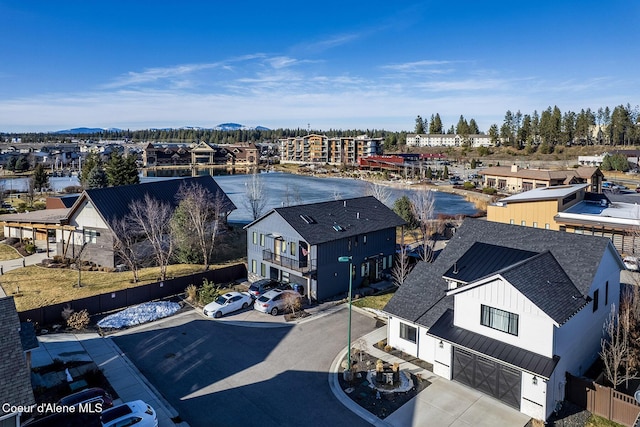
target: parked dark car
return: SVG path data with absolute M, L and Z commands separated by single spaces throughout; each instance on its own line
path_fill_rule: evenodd
M 252 283 L 249 287 L 249 292 L 253 298 L 256 298 L 268 291 L 273 289 L 290 290 L 292 289 L 291 285 L 284 283 L 282 283 L 274 279 L 262 279 Z
M 78 406 L 82 404 L 95 404 L 100 403 L 100 409 L 105 410 L 113 406 L 113 399 L 103 388 L 93 387 L 66 396 L 59 400 L 58 404 L 62 406 Z

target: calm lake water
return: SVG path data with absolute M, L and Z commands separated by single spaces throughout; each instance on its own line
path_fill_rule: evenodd
M 303 203 L 310 203 L 362 196 L 366 194 L 369 183 L 362 180 L 339 178 L 320 178 L 302 175 L 289 174 L 277 173 L 264 173 L 260 175 L 263 180 L 267 201 L 265 212 L 272 208 Z M 230 215 L 229 221 L 236 223 L 247 223 L 252 219 L 246 205 L 246 183 L 249 177 L 242 174 L 236 175 L 215 175 L 216 181 L 232 200 L 238 209 Z M 459 214 L 472 215 L 477 211 L 474 205 L 460 196 L 442 192 L 435 192 L 435 214 L 455 215 Z M 78 179 L 74 177 L 51 177 L 50 182 L 52 189 L 59 191 L 69 186 L 79 185 Z M 27 178 L 22 178 L 0 180 L 0 184 L 7 190 L 25 191 L 27 187 Z M 404 195 L 411 195 L 411 188 L 403 189 L 397 189 L 389 188 L 391 195 L 389 204 L 392 205 L 395 200 Z M 155 180 L 169 179 L 173 176 L 160 177 L 156 176 L 143 176 L 140 181 L 147 182 Z

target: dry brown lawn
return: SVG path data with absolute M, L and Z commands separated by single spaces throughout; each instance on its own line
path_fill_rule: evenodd
M 21 258 L 21 255 L 12 247 L 8 245 L 4 244 L 0 244 L 0 261 L 4 261 L 9 260 Z
M 159 267 L 141 269 L 140 274 L 140 282 L 135 285 L 129 282 L 132 278 L 131 272 L 113 272 L 81 271 L 81 278 L 82 287 L 78 288 L 78 270 L 47 268 L 36 266 L 29 266 L 6 272 L 0 279 L 0 284 L 5 291 L 7 295 L 15 295 L 15 301 L 18 311 L 22 311 L 51 304 L 63 302 L 149 283 L 155 282 L 159 276 Z M 181 264 L 169 266 L 168 271 L 168 277 L 179 277 L 203 271 L 203 265 L 191 265 Z

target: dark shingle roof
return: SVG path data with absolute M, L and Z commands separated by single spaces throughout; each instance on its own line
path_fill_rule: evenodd
M 458 345 L 467 348 L 484 355 L 549 379 L 554 370 L 559 358 L 549 358 L 477 333 L 475 333 L 453 325 L 453 310 L 448 310 L 429 330 L 428 334 L 435 337 Z
M 0 359 L 0 402 L 12 405 L 30 405 L 35 403 L 33 392 L 19 333 L 20 324 L 14 302 L 12 297 L 0 298 L 0 355 L 3 355 Z M 8 413 L 0 408 L 0 417 Z
M 445 277 L 459 282 L 470 283 L 518 262 L 536 255 L 536 252 L 510 248 L 479 242 L 475 242 L 444 274 Z
M 102 216 L 105 221 L 110 222 L 114 219 L 122 218 L 130 212 L 129 204 L 137 200 L 143 200 L 146 194 L 163 203 L 167 203 L 174 209 L 178 203 L 176 195 L 182 185 L 193 185 L 198 184 L 204 187 L 215 197 L 219 194 L 223 199 L 223 203 L 229 208 L 225 210 L 229 212 L 237 208 L 211 176 L 203 176 L 156 181 L 147 183 L 85 190 L 74 206 L 71 211 L 75 211 L 83 201 L 85 196 L 89 199 L 95 208 Z
M 405 221 L 394 212 L 373 196 L 348 199 L 278 208 L 271 211 L 277 213 L 305 239 L 309 244 L 314 245 L 340 239 L 404 225 Z
M 601 260 L 608 247 L 612 247 L 609 239 L 604 237 L 591 236 L 491 222 L 480 219 L 466 219 L 448 243 L 446 247 L 433 263 L 419 263 L 409 275 L 402 286 L 398 289 L 387 305 L 384 310 L 391 314 L 430 328 L 444 311 L 452 306 L 453 302 L 443 296 L 447 285 L 442 276 L 477 242 L 538 253 L 550 251 L 560 267 L 583 297 L 587 295 Z

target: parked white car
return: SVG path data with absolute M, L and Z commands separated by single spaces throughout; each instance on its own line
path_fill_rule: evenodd
M 203 310 L 204 315 L 208 317 L 220 318 L 224 315 L 241 309 L 245 309 L 253 303 L 253 299 L 249 293 L 232 291 L 219 296 L 216 300 L 206 305 Z
M 136 400 L 119 405 L 102 412 L 101 417 L 101 422 L 104 427 L 129 426 L 134 425 L 137 427 L 158 427 L 158 422 L 155 410 L 148 404 L 141 400 Z
M 639 269 L 638 263 L 638 259 L 637 257 L 629 256 L 625 256 L 623 260 L 624 264 L 627 269 L 627 270 L 634 271 L 638 271 Z
M 302 297 L 297 291 L 287 290 L 273 289 L 260 296 L 254 303 L 254 309 L 265 313 L 269 313 L 274 316 L 286 309 L 289 302 L 286 298 L 295 298 L 301 307 L 302 303 Z

